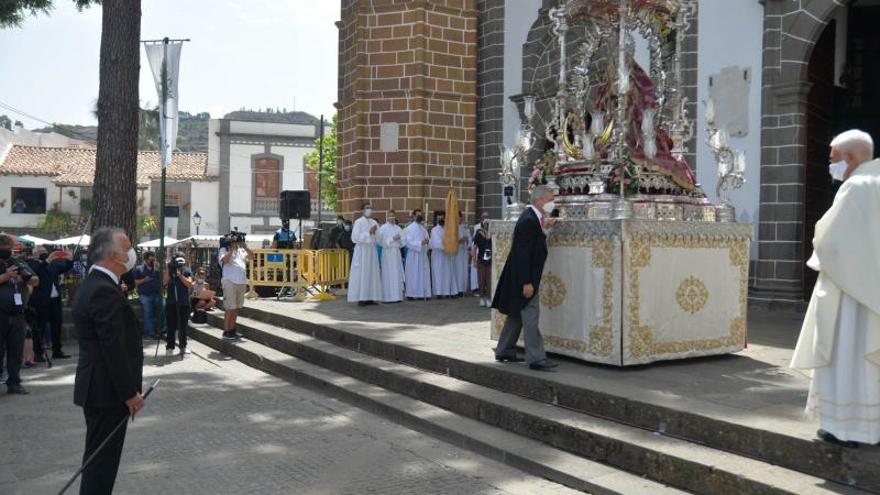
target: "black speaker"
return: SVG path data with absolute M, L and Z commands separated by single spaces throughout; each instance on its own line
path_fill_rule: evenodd
M 281 219 L 309 219 L 311 207 L 310 200 L 310 193 L 306 190 L 300 191 L 292 190 L 282 191 L 280 198 L 280 210 L 279 215 Z

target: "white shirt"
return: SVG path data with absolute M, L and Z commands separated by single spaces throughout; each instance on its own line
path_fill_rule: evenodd
M 108 275 L 113 281 L 117 285 L 119 285 L 119 279 L 117 275 L 110 270 L 104 267 L 97 265 L 93 265 L 90 270 L 91 271 L 97 270 L 102 272 Z
M 542 222 L 544 213 L 533 205 L 529 205 L 529 209 L 530 208 L 534 211 L 538 218 L 540 224 Z M 543 229 L 543 224 L 542 227 Z
M 222 280 L 230 282 L 234 284 L 243 285 L 247 284 L 247 252 L 241 248 L 237 248 L 236 252 L 232 254 L 228 262 L 222 265 Z M 228 249 L 224 248 L 219 250 L 219 258 L 222 264 L 222 258 L 226 255 Z

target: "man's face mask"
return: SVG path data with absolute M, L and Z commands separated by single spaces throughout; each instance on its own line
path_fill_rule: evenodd
M 10 249 L 2 248 L 0 248 L 0 260 L 7 260 L 11 258 L 12 252 Z
M 387 223 L 391 224 L 395 224 L 396 222 L 396 218 L 392 216 L 391 216 L 387 218 Z

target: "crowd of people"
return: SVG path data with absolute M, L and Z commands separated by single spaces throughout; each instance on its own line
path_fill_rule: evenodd
M 480 306 L 489 307 L 491 302 L 490 286 L 492 251 L 492 238 L 489 228 L 488 214 L 482 213 L 480 223 L 472 227 L 459 223 L 456 234 L 457 248 L 452 250 L 445 244 L 447 225 L 445 215 L 438 213 L 434 226 L 429 229 L 426 225 L 423 211 L 418 209 L 411 211 L 411 221 L 404 229 L 399 225 L 396 212 L 392 210 L 387 212 L 385 222 L 381 225 L 374 219 L 372 206 L 367 203 L 362 205 L 360 217 L 354 222 L 350 236 L 353 246 L 348 287 L 348 300 L 366 306 L 382 303 L 396 303 L 405 300 L 426 300 L 432 298 L 455 298 L 474 292 L 480 297 Z M 464 217 L 459 213 L 460 222 Z

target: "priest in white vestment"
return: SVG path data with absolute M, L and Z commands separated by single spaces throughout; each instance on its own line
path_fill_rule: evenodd
M 844 179 L 831 207 L 816 225 L 813 255 L 807 264 L 819 273 L 791 365 L 798 369 L 813 370 L 807 405 L 808 413 L 818 413 L 820 423 L 819 438 L 853 448 L 859 443 L 874 444 L 880 442 L 880 261 L 880 160 L 873 160 L 873 143 L 869 135 L 860 131 L 848 131 L 833 139 L 831 146 L 847 163 Z
M 357 302 L 362 306 L 374 304 L 382 299 L 382 282 L 380 272 L 378 253 L 376 248 L 378 240 L 377 236 L 379 227 L 377 222 L 372 219 L 372 206 L 368 203 L 363 205 L 362 210 L 363 215 L 355 221 L 352 231 L 351 238 L 355 245 L 350 270 L 348 293 L 348 302 Z
M 382 301 L 386 303 L 400 302 L 403 298 L 404 286 L 404 269 L 401 254 L 401 249 L 405 243 L 402 229 L 397 225 L 395 212 L 391 209 L 386 216 L 386 223 L 379 229 L 378 238 L 382 248 L 381 263 L 381 273 L 383 292 Z
M 455 261 L 456 255 L 449 255 L 444 252 L 445 220 L 443 217 L 438 217 L 438 224 L 431 229 L 430 234 L 432 289 L 433 295 L 443 298 L 454 296 L 459 292 L 458 287 L 458 281 L 454 274 Z
M 429 235 L 424 226 L 424 218 L 421 210 L 414 210 L 412 216 L 414 220 L 407 227 L 405 231 L 405 239 L 407 250 L 405 268 L 405 294 L 408 299 L 428 299 L 432 296 L 430 267 L 428 258 L 429 240 Z

